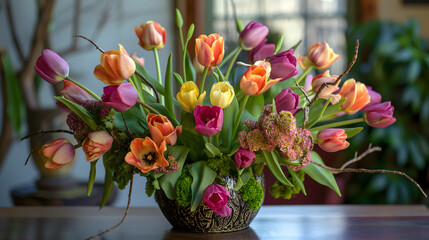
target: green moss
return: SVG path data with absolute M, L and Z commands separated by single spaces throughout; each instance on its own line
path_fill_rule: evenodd
M 192 194 L 191 187 L 193 179 L 192 178 L 188 171 L 184 171 L 177 181 L 175 185 L 176 200 L 180 206 L 181 206 L 185 207 L 190 205 L 192 198 Z
M 301 189 L 298 184 L 293 177 L 289 177 L 288 179 L 292 184 L 293 186 L 291 187 L 287 185 L 284 185 L 277 181 L 270 187 L 270 194 L 275 198 L 279 198 L 281 197 L 285 199 L 290 199 L 293 195 L 298 194 L 301 190 Z M 301 181 L 305 181 L 304 180 L 305 173 L 302 171 L 297 171 L 296 174 Z
M 210 158 L 207 162 L 209 167 L 218 173 L 218 175 L 223 176 L 232 176 L 233 174 L 233 169 L 235 169 L 235 163 L 230 157 L 226 156 L 221 156 L 223 157 Z
M 253 176 L 249 179 L 249 180 L 240 190 L 242 199 L 246 202 L 249 209 L 257 210 L 261 206 L 263 199 L 263 190 L 260 184 L 255 180 Z

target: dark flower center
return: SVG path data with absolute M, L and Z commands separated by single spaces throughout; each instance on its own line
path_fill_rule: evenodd
M 144 161 L 149 165 L 153 165 L 156 161 L 157 160 L 157 156 L 155 152 L 150 152 L 146 154 L 145 153 L 142 159 Z

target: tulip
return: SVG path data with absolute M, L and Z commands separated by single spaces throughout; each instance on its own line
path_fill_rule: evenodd
M 328 44 L 325 42 L 319 42 L 314 44 L 308 49 L 307 56 L 303 57 L 304 56 L 298 56 L 298 62 L 302 69 L 306 69 L 311 66 L 313 66 L 317 69 L 322 70 L 327 68 L 335 62 L 339 57 L 339 55 L 335 54 Z
M 160 167 L 165 167 L 169 166 L 168 162 L 163 155 L 163 152 L 167 149 L 166 142 L 163 142 L 158 146 L 151 138 L 147 137 L 144 139 L 140 138 L 136 138 L 131 142 L 130 147 L 131 151 L 127 153 L 125 157 L 125 161 L 129 164 L 136 167 L 144 173 L 146 173 L 152 170 L 156 169 Z
M 338 129 L 333 128 L 329 129 L 324 129 L 319 131 L 317 135 L 317 142 L 321 149 L 322 149 L 327 152 L 334 152 L 342 150 L 346 148 L 350 145 L 346 140 L 347 138 L 347 134 L 346 134 L 344 129 Z
M 365 113 L 364 118 L 368 125 L 375 128 L 384 128 L 396 122 L 396 118 L 394 117 L 393 116 L 394 107 L 392 106 L 390 101 L 373 105 L 365 109 Z
M 239 45 L 245 50 L 251 50 L 257 46 L 262 42 L 264 41 L 268 34 L 268 27 L 262 24 L 257 22 L 251 21 L 242 31 L 239 36 Z
M 104 87 L 103 91 L 104 93 L 102 100 L 105 106 L 113 108 L 118 112 L 124 112 L 131 108 L 131 107 L 135 105 L 138 99 L 138 94 L 134 87 L 133 87 L 131 83 L 123 83 L 119 85 L 115 85 Z
M 145 49 L 148 50 L 158 49 L 162 49 L 164 47 L 166 40 L 166 32 L 164 28 L 158 23 L 153 21 L 149 21 L 144 24 L 141 24 L 141 25 L 134 28 L 136 34 L 139 39 L 139 45 Z
M 290 88 L 283 89 L 274 99 L 277 113 L 280 113 L 282 111 L 288 111 L 292 113 L 293 114 L 297 111 L 299 102 L 299 96 L 293 92 Z
M 125 50 L 123 46 L 119 43 L 119 50 L 111 50 L 103 53 L 100 57 L 100 65 L 97 65 L 94 71 L 94 76 L 101 81 L 107 84 L 112 85 L 117 85 L 121 83 L 125 80 L 131 77 L 134 73 L 136 69 L 135 63 Z
M 243 148 L 240 147 L 238 151 L 235 153 L 234 158 L 237 168 L 240 169 L 246 168 L 250 166 L 254 160 L 254 159 L 256 156 L 254 152 L 250 150 Z
M 366 109 L 373 105 L 381 103 L 382 96 L 381 95 L 381 94 L 371 89 L 373 88 L 369 86 L 366 86 L 367 89 L 370 97 L 370 101 L 365 107 L 360 110 L 365 111 L 366 111 Z
M 90 94 L 75 84 L 70 81 L 64 79 L 63 84 L 64 82 L 64 88 L 61 90 L 61 94 L 67 99 L 71 101 L 80 105 L 87 101 L 92 99 Z
M 195 54 L 198 62 L 205 67 L 213 67 L 219 65 L 222 60 L 224 56 L 224 39 L 217 34 L 211 34 L 208 36 L 204 35 L 200 35 L 196 40 L 195 50 Z
M 75 154 L 75 150 L 73 144 L 68 140 L 64 138 L 60 138 L 42 146 L 39 153 L 44 156 L 44 166 L 49 169 L 53 170 L 58 169 L 70 163 L 74 160 Z
M 112 145 L 113 139 L 113 138 L 110 134 L 105 131 L 95 131 L 97 132 L 92 132 L 88 134 L 87 138 L 83 141 L 82 146 L 82 148 L 85 154 L 86 161 L 90 162 L 94 161 L 98 159 L 102 156 L 108 151 L 109 151 Z
M 174 128 L 174 127 L 167 117 L 150 113 L 150 114 L 147 115 L 147 122 L 149 130 L 149 131 L 154 142 L 158 145 L 159 145 L 164 141 L 168 144 L 173 145 L 176 143 L 177 137 L 181 132 L 182 131 L 182 127 L 181 125 Z
M 262 61 L 255 62 L 255 64 L 248 68 L 242 77 L 240 83 L 240 89 L 246 94 L 251 96 L 254 95 L 258 95 L 263 93 L 266 91 L 276 83 L 281 80 L 280 78 L 268 81 L 269 75 L 270 77 L 271 67 L 270 63 Z
M 35 66 L 35 70 L 40 77 L 46 81 L 52 84 L 58 83 L 62 81 L 68 77 L 69 71 L 69 66 L 67 62 L 56 53 L 49 49 L 43 49 L 41 56 L 37 60 Z
M 298 70 L 296 69 L 296 65 L 297 61 L 295 56 L 293 55 L 294 51 L 293 49 L 289 49 L 289 50 L 282 52 L 267 58 L 267 60 L 271 65 L 271 71 L 270 76 L 272 79 L 281 78 L 281 81 L 284 80 L 288 79 L 298 74 Z
M 223 109 L 228 107 L 234 98 L 235 95 L 233 87 L 231 86 L 229 82 L 218 82 L 212 86 L 210 93 L 210 100 L 212 105 L 221 107 Z
M 208 106 L 203 106 L 197 105 L 194 110 L 195 130 L 199 133 L 204 136 L 210 137 L 221 131 L 223 122 L 223 111 L 221 107 L 215 106 L 212 107 Z
M 186 112 L 192 112 L 194 109 L 196 105 L 202 105 L 203 100 L 206 94 L 205 90 L 201 95 L 199 95 L 199 91 L 197 85 L 192 81 L 187 81 L 182 85 L 180 90 L 177 94 L 176 97 L 178 101 L 183 108 Z
M 338 76 L 334 75 L 331 76 L 329 70 L 327 70 L 322 74 L 320 74 L 316 76 L 312 79 L 312 87 L 313 91 L 317 93 L 322 85 L 325 83 L 333 83 L 337 80 Z M 330 97 L 331 99 L 331 103 L 333 104 L 337 103 L 341 99 L 341 95 L 337 94 L 333 94 L 340 88 L 338 86 L 340 82 L 339 80 L 338 83 L 334 85 L 326 85 L 322 90 L 319 95 L 319 99 L 320 98 L 328 100 Z
M 139 57 L 135 54 L 137 53 L 133 53 L 131 56 L 131 57 L 134 61 L 138 63 L 142 66 L 144 66 L 144 59 L 143 57 Z
M 248 61 L 253 64 L 254 63 L 257 61 L 263 60 L 267 58 L 268 57 L 273 55 L 275 51 L 275 44 L 266 44 L 267 40 L 268 39 L 264 39 L 260 44 L 248 52 Z
M 342 98 L 345 98 L 345 100 L 341 106 L 341 107 L 346 114 L 351 115 L 357 112 L 370 102 L 370 97 L 367 89 L 365 85 L 361 82 L 357 82 L 353 79 L 349 79 L 344 83 L 339 92 Z
M 210 184 L 203 192 L 203 202 L 211 209 L 217 214 L 223 217 L 229 216 L 231 214 L 232 210 L 231 208 L 227 206 L 227 202 L 231 197 L 229 191 L 223 186 L 219 184 Z

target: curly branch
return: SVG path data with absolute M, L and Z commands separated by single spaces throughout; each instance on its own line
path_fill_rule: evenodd
M 18 54 L 20 60 L 24 63 L 25 59 L 21 46 L 20 46 L 16 31 L 13 15 L 10 3 L 10 0 L 6 0 L 5 3 L 6 12 L 7 18 L 9 22 L 10 31 L 12 36 L 13 43 Z

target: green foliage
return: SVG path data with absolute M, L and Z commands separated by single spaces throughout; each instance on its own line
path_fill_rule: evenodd
M 104 166 L 113 173 L 112 179 L 118 184 L 118 188 L 122 190 L 126 187 L 131 179 L 135 169 L 135 167 L 130 165 L 124 161 L 126 155 L 129 149 L 124 149 L 117 141 L 113 141 L 113 144 L 111 150 L 104 154 L 103 157 Z
M 270 193 L 274 198 L 278 198 L 281 197 L 285 199 L 290 199 L 293 195 L 297 194 L 303 190 L 300 186 L 299 181 L 303 182 L 305 177 L 305 173 L 302 171 L 298 171 L 296 172 L 295 173 L 297 178 L 291 176 L 289 179 L 292 182 L 293 186 L 290 186 L 282 184 L 278 181 L 275 182 L 270 188 Z
M 174 188 L 176 196 L 176 200 L 179 205 L 183 207 L 186 207 L 190 205 L 192 200 L 192 191 L 191 186 L 193 181 L 192 177 L 189 172 L 188 170 L 182 172 L 182 174 L 178 179 L 176 183 Z
M 191 175 L 193 179 L 192 184 L 192 200 L 191 211 L 194 211 L 203 199 L 203 191 L 211 184 L 212 184 L 215 179 L 217 175 L 215 171 L 214 171 L 209 167 L 208 166 L 206 161 L 199 161 L 194 163 L 190 164 L 189 168 L 189 172 Z
M 249 209 L 258 210 L 262 203 L 263 199 L 263 190 L 261 186 L 256 179 L 252 176 L 248 181 L 240 190 L 241 196 L 244 201 L 246 201 L 247 205 Z
M 171 156 L 175 158 L 178 163 L 179 161 L 179 169 L 176 171 L 162 176 L 158 179 L 159 183 L 160 186 L 166 195 L 169 199 L 174 199 L 176 198 L 175 191 L 175 186 L 178 179 L 181 175 L 184 165 L 187 155 L 188 157 L 189 149 L 183 146 L 170 146 L 165 154 L 167 156 Z
M 236 169 L 235 164 L 235 162 L 229 157 L 225 155 L 221 157 L 212 158 L 208 159 L 207 163 L 208 167 L 209 167 L 215 171 L 218 175 L 223 176 L 232 176 L 233 174 L 233 170 L 235 170 Z

